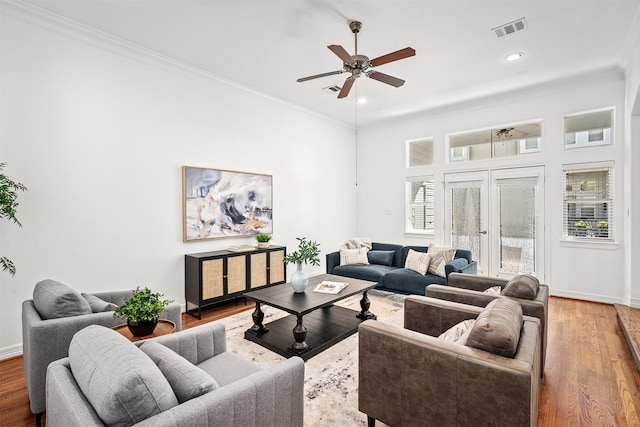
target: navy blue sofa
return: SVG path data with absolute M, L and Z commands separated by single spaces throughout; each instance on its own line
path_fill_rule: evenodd
M 409 269 L 404 268 L 406 258 L 410 249 L 420 252 L 428 252 L 428 246 L 406 246 L 374 242 L 368 256 L 370 264 L 348 265 L 340 266 L 340 251 L 333 252 L 326 255 L 326 269 L 328 274 L 336 275 L 377 282 L 380 289 L 406 294 L 425 295 L 425 290 L 428 285 L 433 284 L 447 285 L 447 277 L 452 272 L 471 274 L 477 274 L 477 262 L 472 260 L 471 251 L 458 249 L 453 260 L 445 266 L 446 278 L 428 273 L 424 275 Z M 393 252 L 393 258 L 389 252 Z

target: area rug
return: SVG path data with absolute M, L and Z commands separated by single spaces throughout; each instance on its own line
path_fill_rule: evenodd
M 346 426 L 367 425 L 367 416 L 358 410 L 358 334 L 356 333 L 305 362 L 304 411 L 304 426 Z M 284 360 L 283 357 L 252 342 L 244 339 L 244 332 L 252 325 L 251 310 L 216 321 L 225 325 L 227 332 L 227 349 L 264 366 L 274 365 Z M 401 326 L 403 322 L 403 310 L 404 296 L 372 289 L 369 293 L 371 304 L 370 311 L 377 315 L 378 321 Z M 264 324 L 270 322 L 288 314 L 269 306 L 261 305 L 265 315 Z M 359 302 L 362 296 L 353 296 L 335 304 L 360 311 Z M 385 426 L 378 421 L 377 426 Z

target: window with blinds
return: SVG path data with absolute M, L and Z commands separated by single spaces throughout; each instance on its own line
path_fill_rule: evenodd
M 434 231 L 434 180 L 432 176 L 424 176 L 420 177 L 409 177 L 406 181 L 406 207 L 407 213 L 406 232 L 410 233 L 415 232 L 421 233 Z
M 424 166 L 433 164 L 433 138 L 423 138 L 425 139 L 412 140 L 407 142 L 407 167 L 413 167 Z
M 612 164 L 604 164 L 591 167 L 569 166 L 564 166 L 564 237 L 571 240 L 598 239 L 613 240 L 614 235 L 613 212 L 614 202 L 613 197 L 614 169 Z

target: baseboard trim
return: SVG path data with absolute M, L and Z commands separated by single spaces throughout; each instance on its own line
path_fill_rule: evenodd
M 584 293 L 578 292 L 559 289 L 554 289 L 549 293 L 553 296 L 582 300 L 596 302 L 612 304 L 626 304 L 622 298 L 603 295 Z
M 3 360 L 22 355 L 22 344 L 15 344 L 17 345 L 7 346 L 9 347 L 0 348 L 0 360 Z

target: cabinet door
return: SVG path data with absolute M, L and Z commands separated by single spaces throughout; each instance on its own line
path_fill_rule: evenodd
M 267 252 L 262 252 L 250 255 L 250 274 L 251 276 L 250 287 L 254 288 L 267 285 Z
M 202 299 L 205 300 L 221 296 L 224 294 L 223 281 L 223 259 L 213 259 L 202 261 Z
M 269 257 L 269 284 L 284 282 L 286 281 L 286 270 L 284 265 L 283 260 L 285 253 L 285 249 L 278 249 L 270 252 Z
M 239 256 L 231 256 L 227 258 L 227 294 L 245 291 L 246 289 L 246 255 L 241 255 Z

